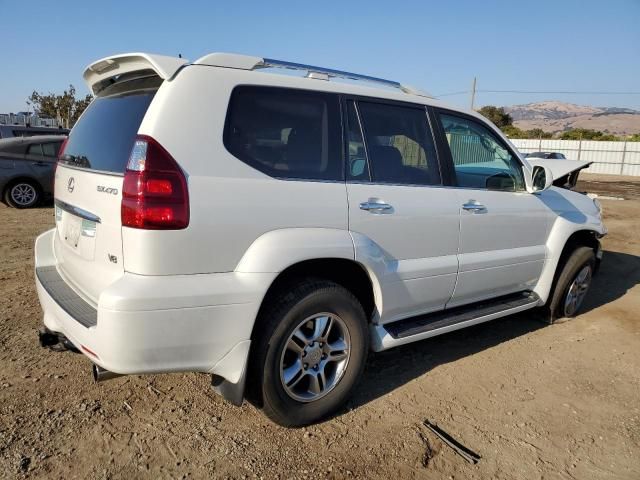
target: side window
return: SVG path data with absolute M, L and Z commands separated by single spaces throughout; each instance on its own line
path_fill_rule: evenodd
M 42 146 L 43 152 L 45 157 L 56 158 L 60 147 L 61 146 L 61 142 L 58 142 L 54 143 L 46 143 L 42 144 Z
M 409 107 L 361 101 L 358 105 L 364 130 L 372 182 L 421 185 L 436 185 L 441 183 L 438 162 L 432 136 L 429 129 L 425 108 Z
M 30 146 L 29 144 L 27 151 L 27 155 L 33 155 L 42 156 L 43 154 L 42 145 L 40 144 L 31 144 Z
M 450 149 L 456 175 L 457 185 L 461 187 L 511 191 L 517 191 L 525 189 L 521 165 L 517 159 L 513 156 L 496 135 L 478 121 L 447 114 L 439 114 Z
M 366 181 L 370 180 L 363 137 L 354 102 L 350 99 L 347 103 L 347 151 L 348 164 L 347 169 L 347 177 L 352 180 L 362 180 Z
M 226 120 L 224 143 L 229 152 L 241 160 L 262 172 L 274 177 L 300 179 L 333 180 L 344 180 L 341 146 L 341 126 L 338 97 L 332 94 L 270 87 L 238 87 L 233 91 Z

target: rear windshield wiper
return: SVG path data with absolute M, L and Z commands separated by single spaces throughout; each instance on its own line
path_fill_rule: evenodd
M 77 156 L 65 153 L 60 159 L 63 163 L 73 164 L 72 165 L 84 168 L 90 168 L 91 164 L 86 156 Z

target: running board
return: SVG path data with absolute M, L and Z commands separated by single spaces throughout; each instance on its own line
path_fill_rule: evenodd
M 523 311 L 537 306 L 540 300 L 537 294 L 528 291 L 517 293 L 438 312 L 397 321 L 389 324 L 372 326 L 372 348 L 375 352 L 435 336 Z

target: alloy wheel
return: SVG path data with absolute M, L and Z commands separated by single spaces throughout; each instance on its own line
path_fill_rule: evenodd
M 37 192 L 33 186 L 27 183 L 18 183 L 11 188 L 10 195 L 13 202 L 18 205 L 23 206 L 28 206 L 32 204 L 35 200 L 37 196 Z
M 592 277 L 592 269 L 590 265 L 585 265 L 579 272 L 574 279 L 569 288 L 566 295 L 564 305 L 564 315 L 569 317 L 575 314 L 579 309 L 583 302 L 590 285 Z
M 298 324 L 289 337 L 282 352 L 280 364 L 280 379 L 285 392 L 292 398 L 301 402 L 311 402 L 323 397 L 336 387 L 346 370 L 350 356 L 351 344 L 349 332 L 344 321 L 338 315 L 327 313 L 319 313 L 307 318 Z

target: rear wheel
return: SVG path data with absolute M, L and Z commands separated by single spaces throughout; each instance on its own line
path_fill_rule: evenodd
M 595 269 L 595 255 L 593 249 L 586 247 L 578 247 L 573 251 L 564 264 L 556 280 L 555 285 L 548 302 L 542 311 L 543 320 L 548 323 L 556 323 L 564 319 L 572 318 L 578 314 L 588 293 Z
M 37 204 L 40 196 L 38 187 L 32 181 L 19 181 L 9 186 L 5 192 L 5 201 L 9 206 L 20 209 L 33 207 Z
M 346 289 L 332 282 L 321 280 L 306 280 L 277 294 L 265 309 L 259 334 L 254 336 L 255 350 L 252 356 L 252 382 L 259 387 L 262 407 L 266 415 L 278 424 L 285 426 L 302 426 L 316 421 L 328 415 L 341 406 L 351 393 L 363 371 L 369 346 L 367 325 L 363 309 L 355 297 Z

